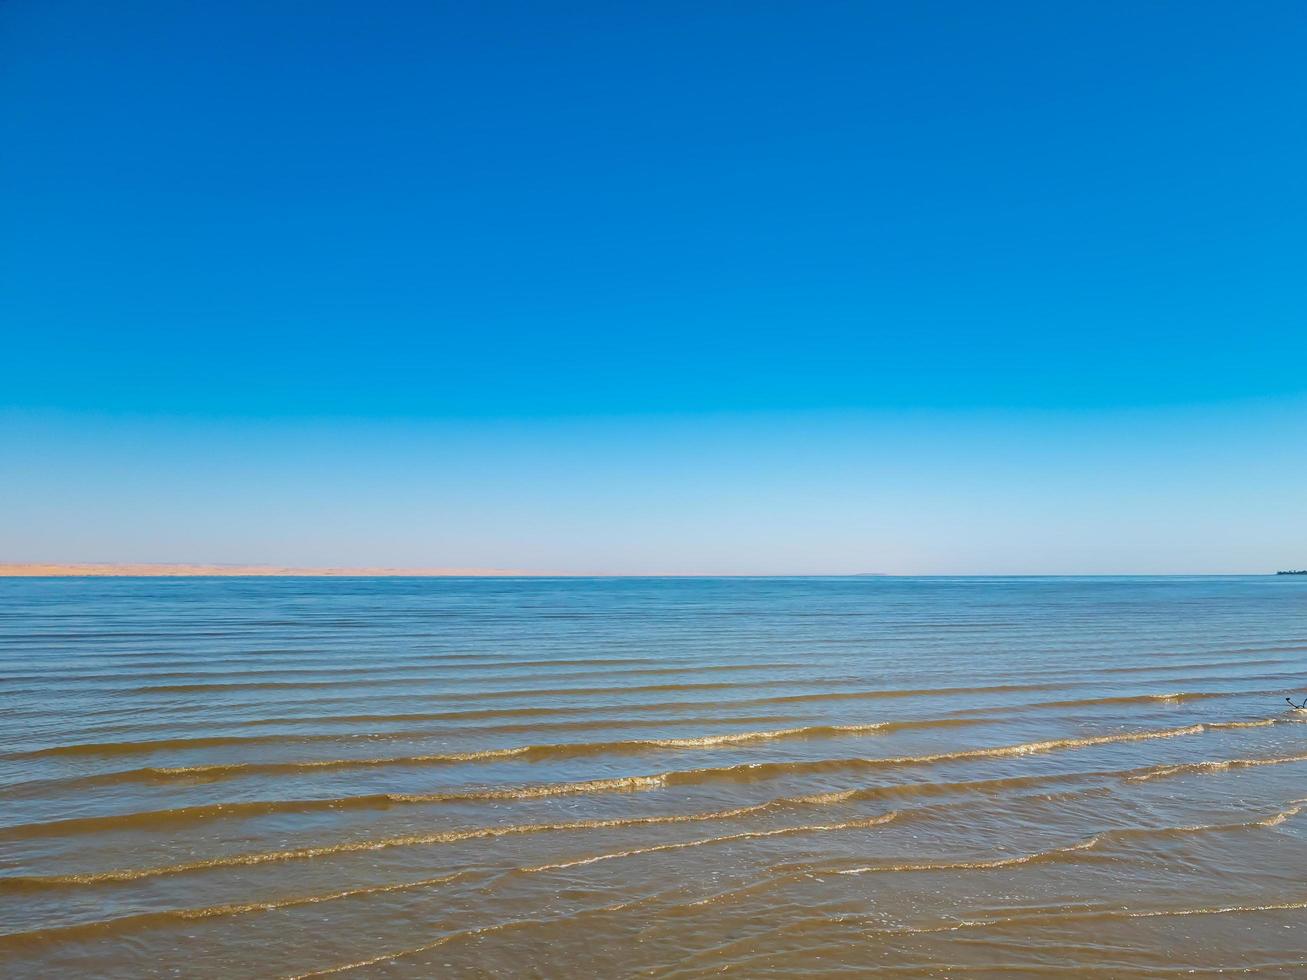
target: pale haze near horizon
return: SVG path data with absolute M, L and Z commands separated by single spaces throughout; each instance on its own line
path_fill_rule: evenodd
M 4 561 L 246 563 L 303 566 L 481 567 L 581 574 L 1064 574 L 1261 572 L 1303 564 L 1307 428 L 1302 401 L 1083 414 L 977 413 L 806 414 L 466 422 L 164 421 L 7 416 L 2 429 L 9 497 L 0 520 Z

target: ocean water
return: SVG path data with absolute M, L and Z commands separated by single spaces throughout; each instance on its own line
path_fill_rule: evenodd
M 435 579 L 0 579 L 0 972 L 7 977 L 407 977 L 840 976 L 1050 976 L 1307 975 L 1307 728 L 1283 699 L 1307 690 L 1307 578 Z

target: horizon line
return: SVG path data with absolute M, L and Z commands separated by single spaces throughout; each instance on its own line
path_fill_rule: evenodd
M 585 572 L 467 567 L 303 566 L 230 563 L 146 562 L 0 562 L 0 578 L 91 577 L 190 578 L 215 577 L 248 578 L 674 578 L 986 578 L 1085 577 L 1276 576 L 1281 571 L 1171 572 L 876 572 L 719 573 L 699 572 Z

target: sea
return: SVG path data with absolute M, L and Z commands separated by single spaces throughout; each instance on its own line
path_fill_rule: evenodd
M 1289 708 L 1307 692 L 1307 576 L 933 578 L 44 578 L 0 580 L 0 974 L 8 978 L 269 977 L 1052 977 L 1307 976 L 1307 714 Z

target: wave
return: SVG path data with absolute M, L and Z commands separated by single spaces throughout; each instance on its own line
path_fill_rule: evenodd
M 1111 674 L 1128 673 L 1141 673 L 1163 671 L 1191 671 L 1207 669 L 1221 669 L 1234 667 L 1264 666 L 1296 662 L 1290 658 L 1263 658 L 1258 659 L 1223 660 L 1219 661 L 1204 661 L 1181 663 L 1148 664 L 1107 667 L 1102 672 Z M 1070 671 L 1077 671 L 1083 668 L 1066 668 Z
M 336 680 L 250 681 L 209 682 L 145 685 L 124 689 L 125 693 L 141 694 L 164 693 L 196 693 L 250 690 L 296 690 L 349 687 L 396 686 L 430 682 L 433 678 L 421 677 L 397 677 L 393 678 L 355 678 Z
M 231 855 L 193 862 L 139 869 L 126 869 L 66 875 L 0 877 L 0 888 L 21 891 L 61 886 L 124 882 L 229 867 L 240 867 L 410 846 L 456 843 L 464 841 L 543 833 L 610 829 L 649 825 L 682 823 L 735 818 L 771 808 L 777 804 L 768 803 L 709 813 L 587 820 L 477 828 L 349 842 L 313 847 Z
M 265 727 L 275 725 L 332 724 L 389 724 L 414 721 L 455 721 L 582 714 L 619 710 L 630 712 L 691 709 L 713 709 L 714 717 L 707 720 L 747 723 L 755 719 L 722 717 L 721 711 L 776 702 L 775 698 L 753 698 L 735 701 L 681 701 L 553 707 L 490 708 L 453 711 L 284 716 L 232 720 L 226 723 L 234 727 Z M 1180 692 L 1032 702 L 1001 707 L 1004 713 L 1039 709 L 1139 703 L 1184 703 L 1188 701 L 1274 694 L 1279 691 L 1266 689 L 1223 692 Z M 155 741 L 90 743 L 51 747 L 7 756 L 11 758 L 28 758 L 44 756 L 112 754 L 201 747 L 211 744 L 185 739 Z M 623 717 L 592 723 L 597 727 L 609 724 L 689 724 L 695 719 L 670 718 L 654 721 Z M 974 709 L 962 709 L 958 715 L 990 714 L 996 709 L 985 707 Z M 295 736 L 306 738 L 354 738 L 355 732 L 336 735 Z M 389 732 L 367 732 L 366 737 L 389 737 Z M 857 697 L 875 697 L 877 692 L 860 692 Z M 219 738 L 241 739 L 250 736 L 215 736 Z M 780 719 L 787 717 L 771 715 L 759 720 Z M 573 722 L 578 727 L 589 726 L 591 722 Z M 822 698 L 826 695 L 802 695 L 803 698 Z
M 214 747 L 366 742 L 407 740 L 468 732 L 467 727 L 447 728 L 331 733 L 282 733 L 262 735 L 222 735 L 72 744 L 45 748 L 6 755 L 10 760 L 68 756 L 81 757 L 144 755 L 175 751 L 201 750 Z M 534 721 L 529 723 L 483 726 L 474 729 L 477 733 L 552 730 L 600 730 L 631 726 L 700 726 L 727 721 L 742 724 L 763 724 L 793 719 L 793 715 L 768 714 L 760 716 L 728 717 L 619 718 L 605 718 L 555 722 Z M 377 716 L 386 721 L 414 720 L 398 716 Z M 444 718 L 441 714 L 417 716 L 417 720 Z
M 819 808 L 888 796 L 941 795 L 951 792 L 989 792 L 997 795 L 1004 791 L 1081 778 L 1074 775 L 1059 774 L 1054 776 L 1012 777 L 952 784 L 920 783 L 909 786 L 869 787 L 844 791 L 779 798 L 725 810 L 703 812 L 484 827 L 343 842 L 336 844 L 266 852 L 251 852 L 171 865 L 63 875 L 0 877 L 0 890 L 25 891 L 67 886 L 125 882 L 222 868 L 260 865 L 409 846 L 443 844 L 520 835 L 627 828 L 643 826 L 701 823 L 732 820 L 788 809 Z M 912 811 L 896 810 L 875 817 L 874 822 L 889 822 L 890 816 L 900 819 L 910 812 L 923 813 L 930 808 L 918 808 Z M 1120 773 L 1094 773 L 1090 776 L 1124 775 Z
M 563 715 L 586 715 L 617 711 L 640 713 L 677 710 L 712 710 L 722 721 L 721 713 L 743 707 L 759 707 L 759 698 L 730 701 L 664 701 L 637 703 L 614 702 L 601 704 L 579 705 L 484 708 L 432 712 L 368 713 L 332 715 L 276 716 L 233 720 L 228 723 L 235 727 L 260 727 L 283 724 L 309 724 L 385 723 L 399 721 L 472 720 L 507 717 L 545 717 Z
M 682 738 L 677 737 L 588 742 L 540 744 L 463 752 L 352 759 L 333 759 L 261 763 L 224 763 L 169 767 L 146 767 L 67 780 L 65 784 L 112 784 L 121 782 L 235 778 L 257 775 L 291 775 L 314 771 L 401 766 L 446 765 L 513 760 L 533 762 L 560 760 L 595 755 L 627 754 L 664 749 L 697 749 L 787 739 L 801 739 L 887 733 L 922 728 L 957 727 L 984 723 L 982 719 L 939 719 L 935 720 L 872 723 L 859 725 L 820 725 L 761 731 L 751 731 Z
M 1196 915 L 1219 915 L 1281 911 L 1295 911 L 1307 909 L 1307 901 L 1294 900 L 1287 902 L 1242 905 L 1202 906 L 1173 909 L 1086 909 L 1063 911 L 1053 911 L 1001 917 L 987 920 L 960 920 L 943 926 L 889 929 L 876 930 L 883 934 L 907 934 L 934 933 L 1013 926 L 1024 928 L 1039 925 L 1083 921 L 1180 917 Z
M 814 701 L 834 701 L 891 698 L 961 696 L 966 696 L 1023 691 L 1064 689 L 1070 685 L 1063 683 L 1020 683 L 983 686 L 905 689 L 878 689 L 859 691 L 837 691 L 769 697 L 757 701 L 769 703 L 798 703 Z
M 385 885 L 363 886 L 330 893 L 299 896 L 260 902 L 236 903 L 195 908 L 172 909 L 121 916 L 103 920 L 15 933 L 0 934 L 0 948 L 8 946 L 30 946 L 62 941 L 90 938 L 102 935 L 174 923 L 245 914 L 260 911 L 270 911 L 349 898 L 441 885 L 472 877 L 474 872 L 462 871 L 426 879 Z
M 234 671 L 210 670 L 155 670 L 149 662 L 141 664 L 136 687 L 123 688 L 124 673 L 84 673 L 51 676 L 49 671 L 8 675 L 0 680 L 45 682 L 33 690 L 49 686 L 109 682 L 106 692 L 148 693 L 300 687 L 304 688 L 408 684 L 438 681 L 444 683 L 479 680 L 474 677 L 440 677 L 425 673 L 415 676 L 388 676 L 400 670 L 433 670 L 441 666 L 421 663 L 381 664 L 373 666 L 340 666 L 325 663 L 315 667 L 241 667 Z M 503 669 L 505 678 L 511 679 L 519 668 L 533 666 L 554 669 L 562 667 L 594 669 L 571 669 L 560 675 L 568 678 L 685 675 L 750 671 L 771 671 L 791 669 L 791 665 L 777 663 L 707 664 L 686 663 L 675 665 L 643 666 L 653 661 L 608 659 L 592 661 L 578 660 L 555 662 L 547 661 L 450 664 L 461 671 L 469 667 Z M 154 681 L 187 680 L 191 683 L 138 684 L 142 680 Z M 302 675 L 324 678 L 320 680 L 297 680 Z M 289 680 L 262 680 L 287 675 Z M 353 675 L 346 679 L 337 679 L 337 675 Z
M 227 818 L 244 818 L 278 814 L 385 808 L 393 805 L 530 799 L 557 796 L 610 792 L 632 792 L 659 788 L 667 784 L 661 775 L 610 778 L 575 782 L 425 794 L 381 793 L 342 797 L 212 803 L 171 809 L 89 817 L 79 817 L 0 828 L 0 839 L 19 839 L 70 834 L 157 828 L 192 824 Z
M 165 924 L 246 914 L 441 885 L 497 874 L 489 869 L 469 869 L 429 878 L 262 901 L 147 912 L 67 926 L 0 935 L 0 947 L 29 946 L 87 938 Z M 1163 837 L 1275 827 L 1303 811 L 1307 799 L 1299 800 L 1266 817 L 1237 823 L 1155 828 L 1117 828 L 1075 843 L 1030 854 L 985 860 L 908 863 L 833 869 L 812 866 L 759 884 L 773 887 L 778 881 L 824 874 L 846 875 L 893 872 L 924 872 L 942 870 L 990 870 L 1031 864 L 1083 859 L 1087 853 L 1113 841 L 1142 837 Z M 604 861 L 753 839 L 866 828 L 888 824 L 903 816 L 896 810 L 875 816 L 833 823 L 811 824 L 728 834 L 590 855 L 580 858 L 512 869 L 517 874 L 535 874 L 590 865 Z M 938 927 L 882 929 L 877 931 L 891 933 L 941 932 L 1008 925 L 1030 925 L 1076 918 L 1136 918 L 1307 909 L 1307 901 L 1257 905 L 1232 905 L 1163 910 L 1099 909 L 1012 916 L 991 920 L 965 920 Z M 319 971 L 304 976 L 340 972 L 401 953 Z M 629 825 L 630 821 L 584 821 L 585 827 Z M 647 897 L 604 908 L 608 910 L 649 902 Z M 456 933 L 416 949 L 427 949 L 463 933 Z M 508 925 L 503 923 L 467 931 L 474 934 Z M 506 832 L 536 828 L 501 828 Z M 677 818 L 645 818 L 649 822 Z
M 25 891 L 59 887 L 123 882 L 231 867 L 250 866 L 401 847 L 451 843 L 516 835 L 623 828 L 650 825 L 693 823 L 735 819 L 788 808 L 823 807 L 881 798 L 899 798 L 971 793 L 1004 796 L 1012 790 L 1040 787 L 1058 783 L 1112 779 L 1140 780 L 1175 774 L 1179 770 L 1207 772 L 1243 765 L 1258 766 L 1307 761 L 1307 755 L 1216 761 L 1185 766 L 1159 766 L 1133 770 L 1110 770 L 1018 776 L 953 782 L 924 782 L 867 787 L 795 797 L 784 797 L 731 809 L 687 814 L 674 814 L 485 827 L 345 842 L 322 846 L 230 855 L 172 865 L 64 875 L 0 877 L 0 891 Z M 1268 819 L 1278 824 L 1288 817 L 1279 814 Z M 425 800 L 460 798 L 453 794 Z M 900 819 L 907 811 L 891 811 Z
M 282 813 L 374 808 L 403 804 L 433 804 L 457 801 L 520 800 L 591 793 L 644 791 L 672 786 L 695 785 L 717 780 L 754 781 L 787 775 L 863 769 L 899 768 L 984 758 L 1013 757 L 1101 745 L 1190 736 L 1213 730 L 1259 727 L 1278 723 L 1278 718 L 1253 721 L 1201 723 L 1185 727 L 1043 741 L 914 756 L 833 759 L 768 763 L 753 763 L 592 780 L 424 794 L 382 793 L 343 797 L 213 803 L 173 809 L 91 817 L 79 817 L 0 828 L 0 840 L 181 825 L 226 818 L 240 818 Z
M 1223 760 L 1213 760 L 1156 767 L 1129 777 L 1131 781 L 1141 782 L 1153 779 L 1204 772 L 1216 772 L 1234 769 L 1302 762 L 1307 762 L 1307 754 L 1264 758 L 1247 758 Z
M 1182 727 L 1030 742 L 1013 745 L 968 749 L 923 755 L 876 758 L 855 758 L 767 763 L 749 763 L 717 768 L 671 772 L 662 774 L 668 785 L 694 784 L 712 779 L 758 779 L 773 778 L 782 774 L 822 772 L 849 769 L 894 768 L 978 759 L 1021 756 L 1104 745 L 1189 736 L 1216 730 L 1258 727 L 1276 724 L 1279 719 L 1264 719 L 1255 721 L 1198 723 Z
M 45 681 L 62 686 L 94 682 L 111 682 L 110 690 L 122 690 L 121 683 L 125 680 L 175 680 L 188 679 L 200 682 L 211 679 L 221 682 L 226 677 L 260 677 L 272 675 L 352 675 L 385 674 L 405 670 L 429 670 L 431 665 L 420 662 L 388 662 L 370 666 L 344 666 L 320 660 L 310 662 L 317 666 L 270 666 L 261 658 L 203 660 L 205 667 L 215 669 L 185 670 L 179 668 L 193 665 L 193 661 L 163 662 L 147 659 L 136 662 L 115 664 L 119 669 L 111 673 L 71 672 L 63 665 L 52 664 L 45 669 L 6 676 L 5 681 Z M 223 665 L 230 665 L 234 670 L 221 669 Z M 138 672 L 133 676 L 126 671 Z
M 1189 692 L 1181 691 L 1170 693 L 1109 696 L 1058 700 L 1033 703 L 1006 710 L 1019 710 L 1048 708 L 1089 707 L 1108 705 L 1127 705 L 1157 703 L 1172 703 L 1177 704 L 1200 700 L 1229 698 L 1244 695 L 1255 695 L 1269 693 L 1265 691 L 1222 692 Z
M 465 870 L 431 878 L 381 885 L 365 886 L 333 892 L 273 900 L 141 913 L 74 925 L 0 935 L 0 946 L 37 944 L 79 938 L 175 922 L 268 911 L 359 896 L 386 893 L 445 884 L 475 877 L 489 877 L 497 872 L 482 870 Z M 573 860 L 512 869 L 517 874 L 536 874 L 640 855 L 754 839 L 874 827 L 892 822 L 900 815 L 893 811 L 875 816 L 829 824 L 814 824 L 736 833 L 594 855 Z M 758 808 L 748 807 L 711 815 L 595 821 L 502 828 L 435 836 L 442 842 L 508 834 L 565 829 L 595 829 L 655 823 L 687 822 L 699 819 L 742 815 Z M 141 872 L 131 877 L 99 875 L 67 876 L 62 882 L 85 883 L 134 880 L 167 871 L 176 873 L 177 868 Z M 216 863 L 201 863 L 191 868 L 224 866 Z M 348 848 L 324 848 L 319 850 L 335 853 Z M 45 885 L 59 880 L 44 879 Z
M 764 830 L 742 832 L 681 842 L 675 842 L 606 853 L 520 869 L 520 873 L 536 873 L 554 870 L 562 870 L 594 864 L 603 861 L 745 840 L 866 828 L 887 824 L 899 818 L 900 813 L 893 811 L 876 816 L 830 824 L 805 825 Z
M 547 707 L 479 708 L 441 712 L 375 712 L 340 715 L 318 715 L 242 718 L 233 716 L 248 710 L 266 711 L 269 702 L 261 700 L 224 703 L 221 710 L 231 718 L 227 725 L 257 726 L 314 721 L 362 721 L 400 718 L 489 717 L 499 712 L 539 715 L 600 712 L 613 710 L 642 711 L 697 709 L 735 710 L 793 704 L 801 705 L 837 701 L 984 695 L 1020 691 L 1057 691 L 1094 686 L 1089 682 L 1005 684 L 975 687 L 814 691 L 800 694 L 751 696 L 709 701 L 616 701 L 605 704 L 566 704 Z M 417 696 L 428 702 L 494 700 L 548 696 L 621 695 L 644 692 L 789 686 L 793 681 L 781 679 L 739 684 L 646 685 L 617 687 L 502 690 L 481 692 L 414 694 L 410 692 L 394 694 L 375 693 L 318 697 L 302 703 L 306 707 L 321 709 L 329 705 L 358 705 L 362 700 L 370 704 L 413 701 Z M 205 704 L 175 704 L 166 709 L 171 712 L 210 710 Z M 132 707 L 100 712 L 90 710 L 87 715 L 114 714 L 140 710 Z
M 1206 824 L 1156 828 L 1119 828 L 1105 831 L 1072 844 L 1019 856 L 971 861 L 950 861 L 868 865 L 854 868 L 834 869 L 816 867 L 804 869 L 811 874 L 831 873 L 842 875 L 894 872 L 916 872 L 946 870 L 983 870 L 1004 868 L 1028 864 L 1060 861 L 1117 841 L 1145 838 L 1177 838 L 1206 833 L 1221 833 L 1277 827 L 1302 812 L 1307 800 L 1293 800 L 1283 809 L 1263 818 L 1226 824 Z
M 451 692 L 434 692 L 422 696 L 440 700 L 484 700 L 519 697 L 559 696 L 694 690 L 717 690 L 735 688 L 760 688 L 792 685 L 794 680 L 782 678 L 740 682 L 726 681 L 633 685 L 614 687 L 586 687 L 539 689 L 498 689 L 486 691 Z M 123 689 L 122 693 L 200 693 L 212 691 L 310 689 L 347 687 L 351 688 L 408 685 L 439 682 L 440 678 L 422 677 L 274 682 L 270 681 L 181 684 L 173 685 L 152 685 Z
M 520 835 L 613 829 L 646 826 L 726 821 L 788 809 L 819 808 L 886 797 L 934 796 L 957 792 L 978 792 L 999 795 L 1010 790 L 1087 778 L 1085 774 L 1059 774 L 946 783 L 927 782 L 883 787 L 869 787 L 792 797 L 783 797 L 730 809 L 686 814 L 671 814 L 485 827 L 341 842 L 336 844 L 263 852 L 250 852 L 170 865 L 65 875 L 0 877 L 0 890 L 26 891 L 56 887 L 124 882 L 230 867 L 251 866 L 410 846 L 445 844 Z M 1125 776 L 1122 772 L 1090 773 L 1089 777 Z M 894 810 L 900 819 L 909 811 Z
M 661 896 L 651 896 L 581 910 L 545 918 L 530 918 L 511 920 L 480 927 L 454 931 L 421 945 L 402 949 L 394 949 L 356 961 L 289 976 L 282 980 L 303 980 L 346 972 L 427 952 L 454 941 L 522 927 L 538 926 L 543 922 L 551 922 L 599 914 L 609 914 L 648 904 Z

